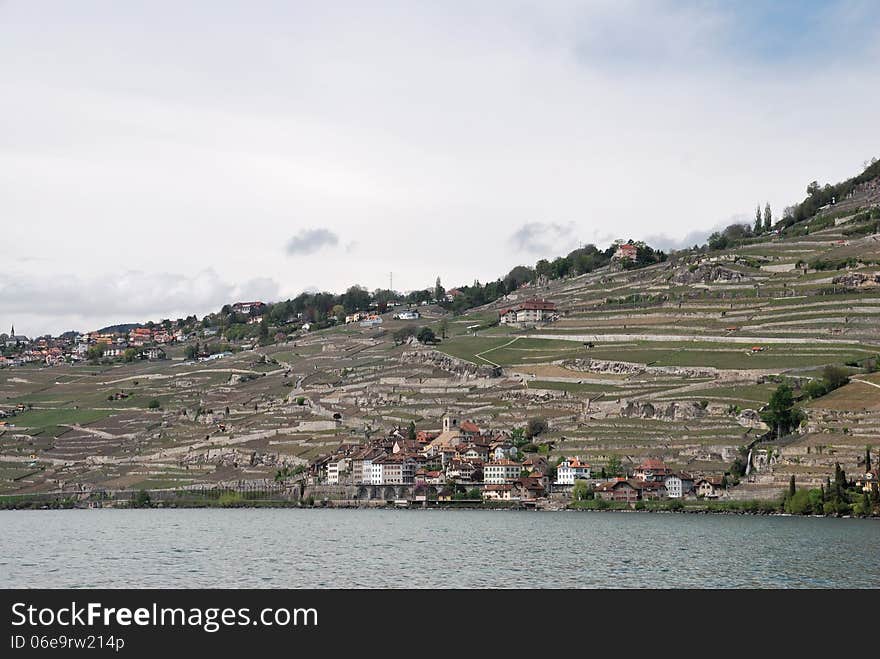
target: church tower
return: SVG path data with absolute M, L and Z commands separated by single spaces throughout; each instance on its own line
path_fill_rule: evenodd
M 455 431 L 459 431 L 459 421 L 458 416 L 455 412 L 448 411 L 446 415 L 443 418 L 443 432 Z

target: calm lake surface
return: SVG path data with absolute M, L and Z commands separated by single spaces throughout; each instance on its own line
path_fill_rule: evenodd
M 880 588 L 880 523 L 876 520 L 657 514 L 499 511 L 420 511 L 295 509 L 191 510 L 0 511 L 0 586 L 65 588 L 177 587 L 384 588 L 645 587 Z

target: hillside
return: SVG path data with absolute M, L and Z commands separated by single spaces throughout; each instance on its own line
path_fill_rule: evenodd
M 535 441 L 553 458 L 577 455 L 599 467 L 618 457 L 626 467 L 653 456 L 692 474 L 720 476 L 751 447 L 754 471 L 734 492 L 736 497 L 763 496 L 785 487 L 792 473 L 803 483 L 821 483 L 839 461 L 849 473 L 857 473 L 866 445 L 880 447 L 880 380 L 867 369 L 880 352 L 880 242 L 874 213 L 861 204 L 820 223 L 821 214 L 787 225 L 780 235 L 768 235 L 725 250 L 680 252 L 645 268 L 623 269 L 613 262 L 582 275 L 529 282 L 489 304 L 456 315 L 438 306 L 423 306 L 420 321 L 400 321 L 385 313 L 380 327 L 362 327 L 358 323 L 296 334 L 293 338 L 209 361 L 185 361 L 183 345 L 169 349 L 169 360 L 93 365 L 25 366 L 0 370 L 0 409 L 21 410 L 0 429 L 0 493 L 19 493 L 125 488 L 163 489 L 246 482 L 270 482 L 281 467 L 297 467 L 346 443 L 414 422 L 419 429 L 437 429 L 442 416 L 451 411 L 484 427 L 508 431 L 534 417 L 545 417 L 551 427 Z M 780 381 L 792 382 L 807 418 L 803 432 L 767 442 L 759 413 Z M 499 311 L 533 297 L 554 302 L 559 320 L 528 328 L 497 324 Z M 853 375 L 849 385 L 809 401 L 800 386 L 821 378 L 825 365 L 846 366 Z M 426 326 L 447 337 L 436 346 L 397 345 L 392 335 L 403 326 Z

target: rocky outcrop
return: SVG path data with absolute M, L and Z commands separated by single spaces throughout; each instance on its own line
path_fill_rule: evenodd
M 404 352 L 400 357 L 401 362 L 409 364 L 422 365 L 429 365 L 462 377 L 475 377 L 496 378 L 501 376 L 501 368 L 488 365 L 477 365 L 445 354 L 434 350 L 421 350 L 417 351 Z
M 655 404 L 645 401 L 631 401 L 620 407 L 620 417 L 652 419 L 668 421 L 691 419 L 703 417 L 708 414 L 707 409 L 698 403 L 689 401 L 679 402 L 659 403 Z
M 673 283 L 684 284 L 726 282 L 736 283 L 749 279 L 743 273 L 717 264 L 700 264 L 702 265 L 684 267 L 679 269 L 672 275 L 671 280 Z
M 880 285 L 880 274 L 868 273 L 850 272 L 833 278 L 832 282 L 833 284 L 856 288 L 858 287 L 875 286 Z
M 712 367 L 657 366 L 646 366 L 640 363 L 591 359 L 576 359 L 559 362 L 565 368 L 575 371 L 632 375 L 645 373 L 689 377 L 716 377 L 719 371 Z
M 744 427 L 763 430 L 768 430 L 769 428 L 761 419 L 759 414 L 756 410 L 750 409 L 745 409 L 735 416 L 738 424 Z

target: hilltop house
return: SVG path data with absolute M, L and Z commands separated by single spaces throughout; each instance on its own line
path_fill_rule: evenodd
M 635 244 L 626 243 L 620 244 L 612 257 L 612 260 L 635 261 L 637 258 L 637 247 Z
M 558 318 L 557 308 L 555 303 L 545 300 L 531 299 L 509 308 L 501 309 L 499 312 L 500 323 L 504 324 L 549 322 Z
M 237 302 L 232 305 L 232 309 L 235 313 L 248 314 L 254 312 L 258 313 L 264 309 L 266 305 L 261 301 L 254 301 L 252 302 Z

